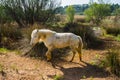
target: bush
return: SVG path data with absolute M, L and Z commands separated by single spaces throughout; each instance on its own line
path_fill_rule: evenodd
M 26 25 L 30 24 L 34 24 L 36 22 L 44 23 L 53 21 L 55 18 L 55 11 L 56 9 L 59 5 L 59 1 L 53 0 L 13 0 L 15 1 L 11 0 L 3 0 L 0 2 L 0 6 L 1 5 L 4 7 L 5 13 L 9 18 L 9 15 L 11 19 L 12 17 L 12 20 L 17 22 L 20 26 L 18 27 L 26 27 Z
M 106 57 L 105 58 L 104 62 L 104 66 L 108 68 L 110 72 L 120 77 L 120 51 L 115 49 L 113 50 L 109 50 Z
M 68 6 L 66 9 L 67 19 L 68 23 L 73 23 L 75 12 L 74 8 L 72 7 L 74 6 Z
M 120 33 L 120 28 L 112 27 L 107 27 L 105 28 L 107 33 L 107 34 L 111 34 L 115 36 L 119 35 Z
M 120 23 L 120 20 L 115 21 L 115 17 L 109 17 L 111 18 L 107 18 L 103 20 L 101 26 L 105 27 L 103 28 L 106 29 L 107 34 L 111 34 L 116 36 L 120 34 L 120 25 L 119 27 Z
M 20 30 L 16 27 L 10 24 L 3 24 L 5 25 L 0 25 L 0 45 L 1 47 L 5 47 L 9 48 L 13 46 L 11 46 L 13 42 L 14 44 L 15 42 L 16 41 L 21 38 L 22 38 L 22 35 Z
M 84 13 L 86 16 L 86 20 L 91 21 L 97 25 L 99 25 L 100 24 L 102 19 L 103 19 L 107 16 L 110 15 L 110 5 L 109 4 L 99 3 L 92 3 L 89 8 L 84 11 Z M 98 0 L 98 2 L 99 2 L 99 1 Z

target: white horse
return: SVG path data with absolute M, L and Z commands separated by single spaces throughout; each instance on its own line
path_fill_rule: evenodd
M 83 45 L 83 43 L 81 37 L 76 35 L 72 33 L 58 33 L 54 31 L 46 29 L 38 29 L 40 30 L 36 29 L 34 31 L 33 29 L 31 36 L 31 40 L 30 44 L 33 45 L 34 45 L 39 42 L 43 42 L 48 49 L 47 53 L 46 51 L 47 60 L 50 60 L 51 58 L 51 51 L 56 48 L 59 48 L 70 47 L 73 53 L 73 56 L 71 60 L 69 61 L 73 61 L 76 51 L 79 55 L 80 62 L 81 60 L 81 56 Z

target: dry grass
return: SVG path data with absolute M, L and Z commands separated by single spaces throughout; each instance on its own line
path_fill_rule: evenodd
M 120 51 L 117 49 L 112 49 L 108 51 L 105 61 L 105 67 L 109 68 L 108 69 L 111 73 L 116 75 L 120 77 Z
M 112 16 L 103 20 L 101 26 L 105 28 L 107 33 L 110 34 L 112 34 L 116 36 L 119 34 L 120 34 L 120 19 L 118 19 L 116 20 L 115 16 Z
M 21 30 L 23 34 L 23 36 L 29 39 L 31 38 L 31 34 L 34 29 L 38 29 L 45 28 L 45 26 L 35 23 L 35 24 L 27 26 L 29 27 L 24 28 Z
M 74 21 L 77 22 L 85 23 L 86 22 L 85 17 L 84 15 L 75 15 L 74 17 Z

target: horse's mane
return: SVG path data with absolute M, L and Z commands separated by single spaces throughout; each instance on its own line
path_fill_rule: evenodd
M 41 29 L 38 31 L 45 33 L 55 33 L 57 32 L 47 29 Z

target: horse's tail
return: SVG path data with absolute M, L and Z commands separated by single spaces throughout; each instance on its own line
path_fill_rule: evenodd
M 78 48 L 83 48 L 83 42 L 81 37 L 79 35 L 78 37 L 79 41 L 79 45 Z
M 78 49 L 77 49 L 79 56 L 80 62 L 82 60 L 81 57 L 82 52 L 83 44 L 82 38 L 79 36 L 78 35 L 79 42 Z

